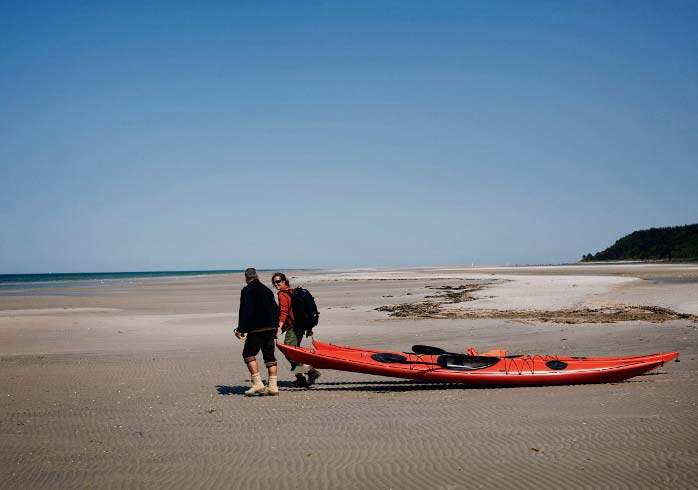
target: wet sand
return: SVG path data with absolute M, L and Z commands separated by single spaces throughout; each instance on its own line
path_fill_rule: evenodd
M 694 488 L 698 477 L 698 334 L 698 282 L 653 282 L 646 279 L 698 279 L 698 265 L 620 265 L 522 268 L 433 268 L 291 272 L 292 283 L 309 287 L 318 300 L 322 316 L 316 339 L 328 342 L 405 351 L 416 343 L 434 345 L 453 350 L 506 348 L 512 353 L 548 353 L 570 355 L 630 355 L 681 350 L 681 361 L 623 383 L 579 386 L 475 389 L 456 385 L 429 384 L 326 370 L 314 388 L 291 389 L 288 363 L 280 362 L 281 396 L 244 398 L 248 377 L 241 356 L 242 344 L 233 337 L 242 277 L 235 275 L 141 280 L 133 285 L 85 290 L 77 288 L 62 296 L 0 296 L 0 488 L 210 488 L 273 489 L 554 488 Z M 615 319 L 583 316 L 573 323 L 524 313 L 592 310 L 656 307 L 676 313 L 679 318 Z M 458 314 L 393 317 L 379 308 L 436 301 L 440 310 Z

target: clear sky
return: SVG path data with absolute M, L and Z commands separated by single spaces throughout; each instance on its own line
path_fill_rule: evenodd
M 0 2 L 0 273 L 71 272 L 232 268 L 354 267 L 562 263 L 602 249 L 633 230 L 698 222 L 698 1 L 515 1 L 370 1 L 364 2 L 126 2 Z

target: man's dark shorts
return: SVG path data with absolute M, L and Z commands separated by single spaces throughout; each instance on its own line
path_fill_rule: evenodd
M 242 355 L 246 363 L 255 359 L 255 358 L 261 349 L 266 367 L 276 365 L 275 352 L 275 347 L 276 329 L 248 333 L 243 349 Z

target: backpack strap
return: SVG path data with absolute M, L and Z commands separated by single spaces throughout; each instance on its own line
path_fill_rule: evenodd
M 288 295 L 289 299 L 288 312 L 288 316 L 286 321 L 284 324 L 285 327 L 287 321 L 291 319 L 291 315 L 293 314 L 293 304 L 292 293 L 292 289 L 288 288 L 290 289 L 280 290 L 279 289 L 279 293 L 285 293 Z M 279 309 L 281 305 L 279 300 Z M 286 330 L 281 330 L 284 331 Z

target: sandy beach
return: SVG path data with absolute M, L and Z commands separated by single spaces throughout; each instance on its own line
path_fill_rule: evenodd
M 280 359 L 280 397 L 243 397 L 249 381 L 241 355 L 242 345 L 234 336 L 242 274 L 142 279 L 128 285 L 47 289 L 36 295 L 0 294 L 0 489 L 67 488 L 339 489 L 606 488 L 695 488 L 698 478 L 698 264 L 615 264 L 511 268 L 442 267 L 438 268 L 290 271 L 290 281 L 313 291 L 322 314 L 315 338 L 326 342 L 390 350 L 409 350 L 413 344 L 435 345 L 452 351 L 506 349 L 511 353 L 582 355 L 635 355 L 678 350 L 681 358 L 652 373 L 622 383 L 555 387 L 471 388 L 461 385 L 431 384 L 326 370 L 311 389 L 292 389 L 288 362 Z M 260 277 L 269 286 L 271 273 Z

